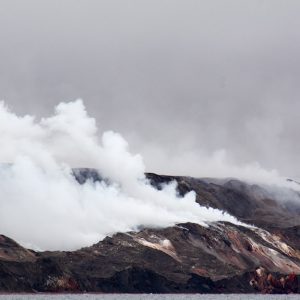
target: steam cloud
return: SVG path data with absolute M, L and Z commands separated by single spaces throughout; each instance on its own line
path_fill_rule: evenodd
M 26 246 L 37 249 L 62 250 L 74 249 L 94 243 L 114 232 L 125 232 L 143 226 L 168 226 L 176 223 L 189 221 L 204 224 L 219 220 L 239 223 L 235 218 L 218 210 L 199 206 L 195 201 L 195 193 L 191 192 L 180 198 L 176 193 L 176 183 L 171 183 L 158 191 L 147 182 L 144 175 L 145 167 L 141 156 L 130 154 L 127 143 L 119 134 L 110 131 L 104 132 L 101 139 L 99 138 L 95 120 L 89 117 L 81 100 L 68 103 L 60 103 L 55 109 L 54 116 L 37 120 L 32 116 L 19 117 L 10 111 L 2 101 L 0 108 L 0 132 L 1 140 L 0 159 L 3 163 L 0 168 L 0 223 L 1 233 L 10 236 Z M 111 183 L 88 181 L 81 186 L 72 175 L 71 167 L 83 167 L 97 168 Z

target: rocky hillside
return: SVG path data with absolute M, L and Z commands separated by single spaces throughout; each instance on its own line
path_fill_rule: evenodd
M 162 184 L 174 180 L 178 181 L 178 191 L 182 194 L 194 189 L 199 204 L 221 209 L 235 216 L 240 220 L 256 226 L 249 227 L 239 226 L 228 223 L 214 223 L 206 227 L 191 223 L 177 224 L 176 226 L 162 229 L 141 228 L 139 232 L 118 233 L 92 246 L 71 252 L 35 252 L 22 247 L 8 237 L 0 236 L 0 292 L 82 292 L 177 293 L 252 293 L 256 292 L 273 293 L 290 293 L 299 291 L 300 259 L 300 196 L 294 191 L 292 199 L 287 198 L 282 202 L 276 200 L 276 195 L 265 188 L 257 185 L 250 185 L 237 180 L 198 179 L 186 177 L 161 176 L 154 174 L 146 174 L 152 185 L 159 189 Z M 95 170 L 78 169 L 73 172 L 81 184 L 88 178 L 95 180 L 102 180 Z M 299 196 L 299 202 L 294 200 Z

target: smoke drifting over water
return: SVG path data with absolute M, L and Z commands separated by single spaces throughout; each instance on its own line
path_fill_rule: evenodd
M 180 222 L 194 222 L 204 224 L 206 222 L 222 220 L 237 223 L 235 218 L 218 210 L 199 206 L 195 201 L 195 194 L 191 192 L 182 197 L 177 196 L 175 183 L 167 185 L 160 192 L 152 187 L 144 177 L 145 167 L 141 156 L 129 153 L 126 141 L 118 134 L 110 131 L 104 133 L 99 140 L 95 120 L 89 117 L 81 100 L 59 104 L 55 109 L 55 114 L 51 117 L 38 120 L 31 116 L 18 117 L 7 109 L 2 102 L 0 108 L 0 128 L 1 142 L 0 159 L 3 163 L 0 169 L 0 223 L 1 233 L 10 236 L 24 245 L 38 249 L 74 249 L 92 244 L 112 233 L 133 230 L 140 226 L 168 226 Z M 110 180 L 110 185 L 104 182 L 96 183 L 88 181 L 81 186 L 75 179 L 70 168 L 75 166 L 93 167 L 99 169 L 102 175 Z

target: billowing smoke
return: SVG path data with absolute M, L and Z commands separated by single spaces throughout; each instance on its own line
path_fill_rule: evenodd
M 182 197 L 177 196 L 175 183 L 168 184 L 161 190 L 155 190 L 144 177 L 145 167 L 141 156 L 130 154 L 127 143 L 119 134 L 110 131 L 104 132 L 101 138 L 98 134 L 95 120 L 89 117 L 81 100 L 68 103 L 62 103 L 57 106 L 53 116 L 37 120 L 32 116 L 18 117 L 7 108 L 3 102 L 0 106 L 0 159 L 2 163 L 0 169 L 0 231 L 24 245 L 38 249 L 74 249 L 94 243 L 112 233 L 134 230 L 141 226 L 160 227 L 188 221 L 203 224 L 220 220 L 238 223 L 235 218 L 218 210 L 199 206 L 195 201 L 195 193 L 191 192 Z M 83 184 L 79 184 L 72 174 L 71 167 L 96 167 L 108 181 L 96 182 L 89 180 Z

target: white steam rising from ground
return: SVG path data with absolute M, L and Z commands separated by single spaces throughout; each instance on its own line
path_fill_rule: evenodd
M 287 181 L 287 177 L 282 176 L 278 170 L 274 169 L 268 170 L 263 167 L 257 162 L 237 163 L 226 149 L 220 149 L 216 150 L 211 153 L 206 152 L 201 149 L 197 149 L 197 152 L 193 150 L 182 150 L 182 153 L 179 158 L 178 155 L 172 153 L 168 153 L 154 145 L 147 145 L 147 149 L 142 149 L 145 156 L 151 160 L 151 166 L 155 171 L 155 172 L 164 174 L 166 171 L 170 174 L 184 174 L 189 176 L 210 178 L 236 178 L 243 181 L 265 185 L 271 190 L 284 187 L 288 189 L 293 189 L 300 192 L 300 185 L 295 182 Z M 292 178 L 299 182 L 300 182 L 300 178 Z M 283 198 L 278 196 L 279 200 L 285 200 Z M 167 162 L 167 168 L 165 162 Z
M 199 206 L 195 201 L 195 193 L 191 192 L 182 197 L 177 196 L 175 183 L 170 184 L 160 191 L 152 187 L 144 177 L 145 167 L 141 156 L 129 154 L 127 142 L 118 134 L 110 131 L 106 132 L 99 139 L 95 120 L 89 117 L 81 100 L 68 103 L 62 103 L 57 106 L 53 116 L 39 120 L 31 116 L 19 117 L 9 111 L 3 102 L 0 105 L 0 162 L 7 163 L 0 166 L 0 231 L 27 246 L 46 250 L 63 249 L 74 249 L 94 243 L 114 232 L 125 232 L 143 226 L 168 226 L 180 222 L 194 222 L 202 224 L 206 222 L 221 221 L 238 222 L 235 218 L 218 210 Z M 101 170 L 101 174 L 110 179 L 113 184 L 87 182 L 81 186 L 75 179 L 70 169 L 74 167 L 91 167 Z

